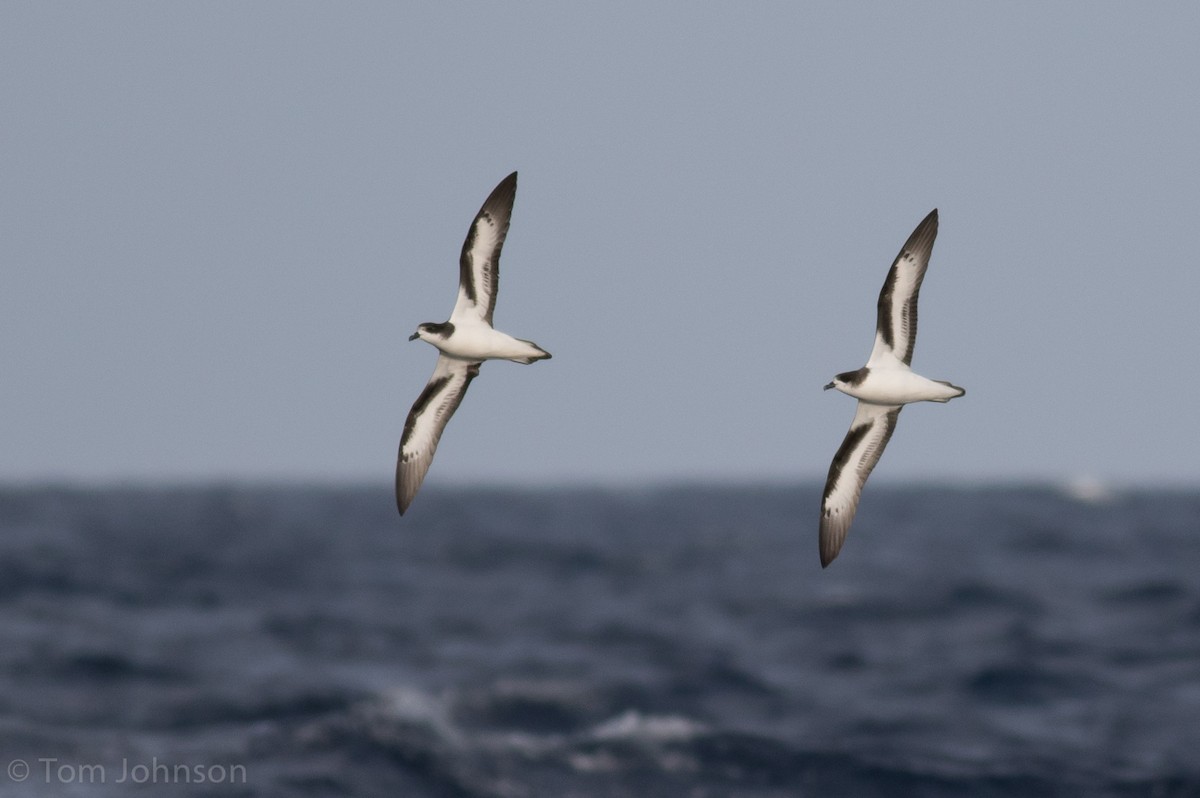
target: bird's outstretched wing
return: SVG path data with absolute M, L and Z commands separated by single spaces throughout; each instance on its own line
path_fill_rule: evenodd
M 879 365 L 888 359 L 895 359 L 910 367 L 917 331 L 919 291 L 927 268 L 938 227 L 938 211 L 934 208 L 916 228 L 905 243 L 890 269 L 878 299 L 877 331 L 873 349 L 867 363 L 868 367 Z
M 465 317 L 473 317 L 491 326 L 498 289 L 500 255 L 510 223 L 517 182 L 517 173 L 513 172 L 496 186 L 478 212 L 466 236 L 460 258 L 460 279 L 458 296 L 450 320 L 456 322 Z
M 902 406 L 880 405 L 859 401 L 854 419 L 842 444 L 831 463 L 822 501 L 819 542 L 822 567 L 827 566 L 839 553 L 855 514 L 863 486 L 879 459 L 894 430 Z
M 433 375 L 412 407 L 407 417 L 399 448 L 396 476 L 396 497 L 399 511 L 402 516 L 415 497 L 431 464 L 444 428 L 461 402 L 472 379 L 478 375 L 480 362 L 465 361 L 439 355 Z

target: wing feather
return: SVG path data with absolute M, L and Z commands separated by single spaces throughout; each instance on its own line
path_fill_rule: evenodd
M 402 516 L 415 497 L 431 464 L 444 428 L 460 404 L 470 383 L 479 372 L 480 362 L 459 360 L 440 355 L 432 376 L 408 414 L 400 443 L 396 475 L 396 498 L 399 511 Z
M 480 208 L 467 234 L 460 257 L 460 280 L 458 297 L 450 320 L 454 322 L 468 315 L 491 325 L 498 289 L 500 255 L 509 228 L 517 181 L 517 172 L 513 172 L 498 184 Z
M 839 553 L 854 517 L 863 486 L 879 459 L 895 428 L 901 406 L 880 405 L 859 401 L 854 419 L 842 444 L 831 463 L 822 501 L 819 542 L 822 567 L 826 567 Z
M 879 296 L 877 308 L 877 331 L 872 353 L 867 363 L 868 367 L 879 365 L 887 359 L 894 359 L 910 366 L 917 330 L 919 292 L 927 268 L 938 227 L 938 211 L 934 208 L 916 228 L 905 243 L 892 265 Z

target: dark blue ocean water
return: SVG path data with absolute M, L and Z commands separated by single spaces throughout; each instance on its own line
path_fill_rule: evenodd
M 826 572 L 818 564 L 815 524 L 819 485 L 731 489 L 701 486 L 626 491 L 425 491 L 402 521 L 386 489 L 215 487 L 177 489 L 0 488 L 0 795 L 399 796 L 403 798 L 904 796 L 1200 796 L 1200 492 L 1128 493 L 1086 502 L 1049 488 L 969 489 L 872 485 L 842 555 Z

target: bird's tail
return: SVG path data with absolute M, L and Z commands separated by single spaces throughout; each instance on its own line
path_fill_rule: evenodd
M 939 384 L 943 385 L 951 389 L 956 392 L 935 400 L 943 403 L 947 402 L 951 399 L 965 395 L 965 391 L 966 390 L 947 381 L 939 380 L 934 380 Z
M 528 365 L 540 360 L 551 359 L 552 355 L 531 341 L 519 339 L 523 343 L 528 345 L 533 351 L 529 356 L 523 357 L 511 358 L 516 362 Z

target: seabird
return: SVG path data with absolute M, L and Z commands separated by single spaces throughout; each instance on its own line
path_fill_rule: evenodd
M 910 367 L 917 330 L 918 296 L 937 233 L 938 213 L 935 208 L 916 228 L 902 247 L 889 272 L 878 299 L 877 329 L 873 348 L 866 365 L 856 370 L 838 374 L 824 388 L 833 388 L 858 399 L 857 409 L 849 430 L 830 467 L 822 501 L 819 542 L 821 563 L 825 568 L 839 553 L 855 514 L 862 488 L 894 431 L 902 405 L 919 401 L 945 402 L 965 394 L 965 390 L 946 381 L 928 379 L 913 372 Z
M 440 353 L 432 376 L 408 413 L 400 443 L 396 475 L 396 498 L 399 511 L 402 516 L 413 500 L 428 470 L 445 426 L 461 402 L 471 381 L 478 375 L 481 362 L 491 359 L 504 359 L 526 364 L 550 358 L 550 354 L 531 341 L 514 338 L 493 328 L 493 314 L 498 288 L 499 260 L 508 229 L 515 196 L 518 173 L 514 172 L 499 183 L 482 205 L 469 230 L 461 252 L 458 297 L 449 320 L 441 323 L 421 323 L 409 340 L 421 339 L 437 347 Z

